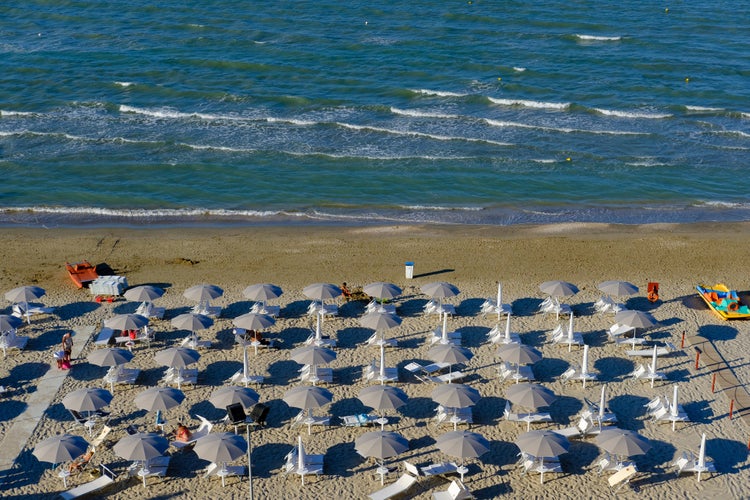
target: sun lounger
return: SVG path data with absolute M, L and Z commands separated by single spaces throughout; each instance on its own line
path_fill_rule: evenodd
M 525 422 L 527 425 L 527 431 L 530 430 L 531 423 L 552 422 L 551 414 L 545 412 L 531 413 L 515 413 L 511 412 L 510 402 L 506 401 L 506 405 L 503 414 L 504 418 L 509 421 L 516 422 Z
M 113 483 L 117 477 L 109 468 L 103 465 L 99 465 L 100 475 L 99 477 L 87 483 L 81 485 L 62 493 L 59 495 L 61 499 L 66 500 L 72 499 L 98 491 Z
M 4 355 L 7 355 L 7 350 L 14 349 L 23 350 L 26 346 L 28 342 L 29 338 L 24 336 L 17 336 L 15 330 L 8 332 L 3 332 L 0 336 L 0 349 L 2 349 Z
M 128 469 L 128 476 L 138 476 L 142 478 L 155 477 L 165 477 L 172 457 L 169 455 L 162 455 L 150 459 L 144 468 L 142 461 L 136 461 L 131 464 Z
M 667 341 L 665 347 L 659 347 L 655 346 L 648 348 L 644 349 L 630 350 L 626 351 L 627 356 L 641 357 L 645 357 L 652 358 L 655 348 L 657 357 L 660 356 L 665 356 L 674 353 L 677 349 L 675 345 Z
M 134 313 L 150 319 L 162 319 L 165 313 L 165 308 L 156 306 L 150 302 L 142 302 Z
M 181 450 L 191 446 L 199 439 L 209 434 L 213 428 L 213 424 L 205 418 L 199 415 L 195 415 L 200 421 L 201 423 L 196 431 L 192 433 L 188 441 L 181 441 L 173 440 L 169 443 L 176 448 Z
M 554 431 L 565 436 L 569 439 L 582 438 L 595 435 L 600 433 L 601 429 L 589 418 L 581 416 L 576 426 L 561 429 Z
M 303 365 L 299 372 L 300 373 L 299 380 L 302 382 L 311 382 L 315 383 L 319 382 L 328 383 L 333 383 L 333 370 L 329 367 L 322 367 L 318 366 L 313 370 L 310 365 Z
M 605 472 L 618 472 L 623 469 L 631 466 L 635 468 L 635 463 L 627 461 L 623 462 L 618 461 L 608 453 L 605 451 L 603 457 L 594 465 L 599 468 L 598 474 L 600 475 Z
M 392 304 L 382 304 L 376 300 L 372 300 L 366 305 L 365 309 L 365 313 L 369 313 L 382 311 L 388 313 L 392 314 L 396 314 L 396 306 Z
M 249 374 L 245 377 L 244 370 L 245 369 L 241 369 L 232 376 L 230 380 L 232 384 L 239 384 L 241 383 L 246 385 L 251 383 L 260 385 L 264 383 L 265 377 L 261 375 L 253 375 Z
M 270 316 L 275 318 L 279 316 L 280 312 L 280 306 L 276 305 L 266 305 L 260 302 L 255 302 L 250 310 L 251 313 L 262 314 Z
M 503 362 L 498 365 L 498 373 L 501 380 L 506 381 L 510 380 L 516 383 L 523 381 L 536 380 L 531 366 L 525 365 L 516 366 L 507 362 Z
M 625 485 L 630 483 L 631 480 L 635 477 L 637 473 L 637 469 L 632 465 L 623 468 L 608 478 L 608 483 L 611 489 L 613 487 L 615 492 Z
M 370 346 L 377 346 L 384 345 L 387 347 L 396 347 L 398 344 L 397 339 L 391 338 L 383 338 L 382 335 L 376 332 L 369 337 L 365 343 Z
M 498 324 L 490 330 L 487 335 L 488 341 L 494 344 L 517 343 L 521 344 L 520 336 L 516 333 L 511 332 L 509 336 L 509 340 L 506 340 L 505 329 Z
M 428 343 L 431 345 L 443 342 L 442 325 L 434 330 L 428 338 Z M 447 334 L 448 343 L 459 346 L 461 345 L 461 338 L 462 336 L 460 331 L 449 331 Z
M 358 414 L 354 415 L 350 415 L 342 417 L 342 424 L 345 426 L 354 427 L 358 427 L 374 425 L 377 422 L 378 418 L 377 416 L 366 414 Z
M 21 319 L 25 319 L 29 323 L 32 316 L 43 315 L 48 315 L 54 313 L 54 308 L 45 306 L 39 303 L 13 303 L 11 310 L 12 310 L 11 315 Z
M 416 482 L 417 478 L 405 472 L 397 481 L 379 490 L 368 495 L 371 500 L 387 500 L 406 493 Z
M 531 472 L 540 473 L 540 481 L 543 483 L 545 473 L 563 473 L 562 467 L 559 461 L 549 461 L 542 457 L 532 457 L 534 458 L 529 458 L 523 461 L 522 466 L 522 475 L 524 475 Z
M 233 466 L 224 464 L 221 466 L 215 463 L 211 463 L 206 467 L 203 478 L 220 477 L 222 481 L 222 486 L 225 486 L 225 481 L 226 477 L 233 476 L 241 477 L 246 475 L 245 466 Z
M 161 383 L 168 385 L 176 385 L 180 387 L 187 384 L 192 385 L 197 385 L 198 370 L 185 368 L 184 369 L 168 368 L 164 376 L 161 380 Z
M 447 490 L 443 491 L 434 492 L 432 496 L 433 500 L 460 500 L 473 499 L 474 497 L 465 485 L 458 479 L 453 479 Z
M 465 374 L 460 371 L 454 371 L 438 375 L 422 375 L 422 376 L 415 374 L 416 377 L 424 382 L 439 383 L 446 383 L 457 382 L 465 378 Z

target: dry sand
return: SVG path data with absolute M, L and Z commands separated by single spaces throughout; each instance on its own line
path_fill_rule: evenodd
M 226 293 L 213 303 L 224 308 L 221 318 L 199 337 L 213 341 L 212 348 L 201 350 L 199 385 L 185 389 L 186 401 L 166 414 L 169 431 L 179 420 L 197 427 L 196 414 L 215 420 L 224 415 L 206 401 L 242 364 L 241 350 L 233 341 L 231 319 L 250 310 L 241 290 L 252 283 L 271 282 L 283 287 L 281 318 L 267 334 L 283 341 L 282 348 L 251 355 L 251 372 L 264 374 L 267 382 L 256 390 L 270 409 L 267 427 L 252 433 L 255 498 L 362 498 L 379 488 L 373 460 L 363 460 L 354 452 L 353 440 L 368 429 L 339 426 L 337 417 L 367 411 L 355 397 L 364 385 L 361 369 L 379 354 L 376 348 L 362 345 L 372 332 L 359 326 L 363 303 L 341 303 L 340 316 L 325 323 L 325 332 L 339 339 L 334 363 L 333 403 L 326 408 L 336 425 L 312 430 L 290 429 L 289 420 L 298 412 L 281 401 L 284 391 L 294 385 L 298 365 L 289 359 L 290 350 L 303 344 L 313 326 L 301 288 L 315 282 L 347 283 L 358 287 L 373 281 L 392 281 L 405 289 L 396 303 L 404 324 L 387 335 L 399 338 L 399 347 L 387 350 L 387 365 L 399 367 L 401 386 L 411 398 L 388 427 L 409 439 L 410 450 L 389 462 L 411 461 L 418 464 L 447 459 L 435 446 L 435 437 L 451 428 L 435 426 L 431 386 L 418 381 L 402 368 L 411 360 L 427 361 L 427 336 L 440 319 L 420 314 L 426 300 L 419 286 L 438 279 L 456 284 L 462 293 L 452 301 L 459 312 L 448 325 L 460 331 L 474 358 L 462 369 L 483 397 L 474 409 L 474 430 L 491 440 L 491 451 L 470 463 L 466 484 L 478 498 L 590 498 L 610 496 L 606 478 L 593 471 L 601 452 L 591 439 L 575 441 L 562 461 L 565 474 L 548 474 L 542 486 L 537 475 L 522 476 L 515 464 L 517 449 L 513 442 L 526 427 L 501 420 L 506 386 L 496 375 L 496 348 L 485 340 L 498 318 L 479 314 L 484 297 L 494 297 L 499 280 L 514 310 L 513 330 L 544 353 L 544 359 L 533 367 L 537 378 L 560 397 L 549 409 L 557 423 L 533 427 L 554 429 L 571 425 L 585 398 L 597 401 L 601 384 L 564 384 L 558 379 L 571 363 L 580 363 L 581 352 L 550 344 L 547 337 L 557 323 L 554 316 L 537 314 L 541 282 L 558 278 L 578 284 L 581 292 L 568 301 L 578 316 L 576 327 L 590 346 L 590 364 L 608 386 L 610 405 L 624 427 L 646 435 L 654 447 L 644 456 L 634 457 L 640 471 L 635 487 L 622 489 L 617 495 L 648 498 L 748 497 L 748 430 L 742 418 L 729 419 L 727 394 L 711 393 L 711 374 L 704 368 L 695 371 L 692 348 L 658 361 L 670 380 L 654 387 L 626 378 L 636 363 L 605 338 L 614 317 L 594 312 L 598 282 L 619 278 L 639 285 L 641 293 L 626 300 L 628 308 L 650 310 L 661 323 L 647 337 L 680 345 L 681 334 L 707 336 L 743 383 L 749 379 L 747 322 L 722 322 L 706 310 L 695 293 L 694 284 L 722 282 L 747 291 L 747 248 L 750 241 L 750 224 L 723 225 L 661 225 L 639 226 L 569 225 L 523 227 L 450 227 L 418 226 L 339 228 L 109 229 L 74 230 L 6 229 L 0 252 L 0 291 L 32 283 L 48 290 L 43 302 L 56 308 L 56 315 L 36 319 L 18 332 L 31 338 L 26 351 L 9 353 L 0 370 L 0 383 L 15 389 L 0 401 L 0 429 L 5 437 L 13 419 L 22 413 L 39 380 L 49 369 L 62 332 L 89 325 L 97 327 L 113 314 L 133 311 L 137 305 L 123 300 L 98 305 L 87 291 L 74 288 L 63 269 L 66 260 L 109 264 L 115 273 L 127 276 L 130 285 L 155 284 L 168 290 L 155 304 L 168 309 L 164 320 L 151 322 L 158 341 L 150 348 L 138 346 L 132 365 L 143 370 L 136 386 L 117 386 L 112 409 L 114 430 L 96 459 L 122 474 L 128 464 L 110 450 L 129 424 L 152 428 L 153 415 L 137 409 L 131 399 L 144 388 L 157 384 L 165 369 L 153 361 L 153 352 L 179 342 L 186 332 L 175 331 L 168 321 L 194 304 L 181 295 L 187 287 L 204 282 L 219 285 Z M 87 344 L 2 485 L 3 498 L 51 498 L 64 489 L 59 478 L 30 453 L 38 441 L 66 430 L 79 433 L 60 400 L 75 388 L 99 386 L 105 369 L 88 364 L 85 357 L 95 346 Z M 147 488 L 123 475 L 100 496 L 111 498 L 247 498 L 248 482 L 232 478 L 224 489 L 219 480 L 200 477 L 207 462 L 188 451 L 174 456 L 168 477 L 151 479 Z M 308 453 L 325 453 L 325 475 L 301 485 L 299 477 L 277 472 L 300 432 Z M 683 449 L 697 451 L 702 432 L 708 435 L 707 454 L 714 459 L 719 473 L 699 483 L 693 474 L 677 478 L 670 464 Z M 657 395 L 671 395 L 673 381 L 679 383 L 681 399 L 692 423 L 672 426 L 649 420 L 642 405 Z M 408 496 L 425 499 L 449 486 L 446 480 L 422 478 Z M 661 301 L 651 305 L 644 296 L 648 280 L 661 283 Z M 406 260 L 415 261 L 415 278 L 404 279 Z M 78 345 L 91 339 L 74 338 Z M 219 424 L 214 430 L 232 430 Z

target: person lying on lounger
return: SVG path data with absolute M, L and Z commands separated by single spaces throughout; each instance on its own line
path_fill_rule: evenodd
M 94 449 L 89 449 L 85 454 L 73 460 L 69 466 L 69 473 L 74 474 L 82 471 L 88 464 L 93 456 L 94 452 Z

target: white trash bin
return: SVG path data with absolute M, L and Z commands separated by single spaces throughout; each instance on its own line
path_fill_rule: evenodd
M 413 278 L 414 266 L 414 262 L 407 261 L 409 262 L 405 262 L 405 275 L 406 279 L 411 279 Z

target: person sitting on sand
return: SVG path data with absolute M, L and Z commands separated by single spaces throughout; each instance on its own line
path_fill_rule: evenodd
M 343 282 L 341 289 L 342 293 L 345 298 L 347 302 L 352 298 L 352 294 L 348 287 L 346 282 Z
M 80 472 L 87 466 L 94 454 L 94 448 L 88 450 L 85 454 L 73 460 L 69 466 L 69 473 L 72 474 Z
M 185 426 L 181 423 L 179 423 L 175 434 L 175 441 L 188 442 L 192 435 L 191 431 Z

